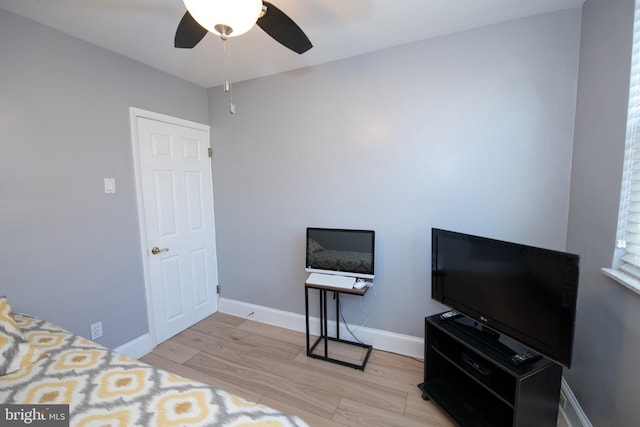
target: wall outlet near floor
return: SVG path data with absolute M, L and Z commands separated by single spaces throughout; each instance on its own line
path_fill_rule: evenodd
M 104 188 L 105 194 L 114 194 L 116 193 L 115 186 L 115 178 L 104 178 Z
M 97 322 L 90 325 L 90 329 L 91 339 L 94 340 L 103 336 L 102 322 Z

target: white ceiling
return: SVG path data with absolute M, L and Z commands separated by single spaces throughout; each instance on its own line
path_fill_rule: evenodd
M 231 40 L 231 80 L 240 81 L 354 56 L 382 49 L 521 17 L 582 6 L 585 0 L 269 0 L 297 23 L 305 32 L 315 46 L 301 56 L 280 45 L 256 26 L 247 33 Z M 186 10 L 181 0 L 0 0 L 0 7 L 29 18 L 66 33 L 207 88 L 220 85 L 224 80 L 223 45 L 219 38 L 209 33 L 194 49 L 175 49 L 173 45 L 176 26 Z

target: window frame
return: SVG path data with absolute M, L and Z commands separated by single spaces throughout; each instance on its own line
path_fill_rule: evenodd
M 623 172 L 622 176 L 619 211 L 616 238 L 616 245 L 611 268 L 602 268 L 603 273 L 636 293 L 640 295 L 640 2 L 636 2 L 634 15 L 633 38 L 627 118 Z

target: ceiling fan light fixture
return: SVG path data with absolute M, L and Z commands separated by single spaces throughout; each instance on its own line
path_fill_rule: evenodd
M 183 0 L 187 9 L 194 19 L 203 27 L 210 32 L 214 33 L 224 38 L 238 36 L 247 32 L 254 26 L 262 11 L 262 0 Z

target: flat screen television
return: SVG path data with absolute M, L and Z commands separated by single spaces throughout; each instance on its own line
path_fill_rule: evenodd
M 579 256 L 572 254 L 456 232 L 432 228 L 432 298 L 454 309 L 496 336 L 503 334 L 555 362 L 567 367 L 571 367 L 579 276 Z
M 369 279 L 374 279 L 375 232 L 371 230 L 339 229 L 333 228 L 317 228 L 309 227 L 306 231 L 307 242 L 306 249 L 306 272 L 332 274 Z

